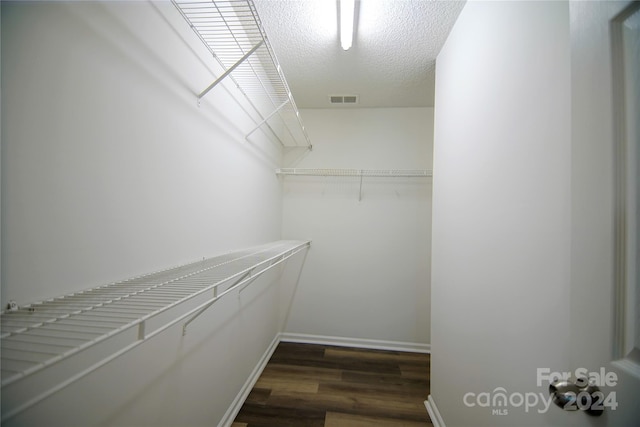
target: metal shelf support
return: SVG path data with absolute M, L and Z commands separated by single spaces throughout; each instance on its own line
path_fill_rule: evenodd
M 247 134 L 245 138 L 248 138 L 251 134 L 257 130 L 272 117 L 277 113 L 285 106 L 291 102 L 291 100 L 287 99 L 270 114 L 266 117 L 259 123 L 250 131 Z
M 218 287 L 214 288 L 214 297 L 210 300 L 188 320 L 187 320 L 183 326 L 183 336 L 186 335 L 188 325 L 203 313 L 229 291 L 235 289 L 239 283 L 243 282 L 245 278 L 251 274 L 252 269 L 244 274 L 235 282 L 230 286 L 230 288 L 221 295 L 218 295 L 217 288 Z
M 264 41 L 258 42 L 255 46 L 244 55 L 234 64 L 229 68 L 221 75 L 210 85 L 198 95 L 198 101 L 204 97 L 207 93 L 223 80 L 230 74 L 240 65 L 246 60 L 259 48 L 263 45 Z

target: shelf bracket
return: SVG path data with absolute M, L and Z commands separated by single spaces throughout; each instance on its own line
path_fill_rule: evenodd
M 245 138 L 246 139 L 254 132 L 258 129 L 272 117 L 278 112 L 286 105 L 291 102 L 291 99 L 288 99 L 279 106 L 270 114 L 265 118 L 258 124 L 257 124 L 255 128 L 248 132 Z
M 259 48 L 264 44 L 264 40 L 259 41 L 254 47 L 245 54 L 234 64 L 229 68 L 210 85 L 205 89 L 198 95 L 198 102 L 212 89 L 232 72 L 247 59 Z
M 182 336 L 186 335 L 187 328 L 189 324 L 202 314 L 216 302 L 227 294 L 239 288 L 239 293 L 251 283 L 264 273 L 274 267 L 285 261 L 302 250 L 310 247 L 312 241 L 307 241 L 305 244 L 287 251 L 280 255 L 269 260 L 266 260 L 248 269 L 231 285 L 223 292 L 219 294 L 214 294 L 214 298 L 203 304 L 196 309 L 191 317 L 184 323 L 183 327 Z M 255 271 L 258 268 L 262 269 Z M 266 267 L 264 265 L 268 263 Z
M 238 293 L 238 297 L 242 293 L 244 289 L 248 287 L 252 282 L 260 276 L 261 272 L 260 272 L 255 276 L 254 277 L 252 272 L 248 280 L 239 288 Z M 266 268 L 268 269 L 275 265 L 280 263 L 293 254 L 283 254 L 278 257 L 273 259 Z
M 184 323 L 182 335 L 186 335 L 187 328 L 189 324 L 202 314 L 210 307 L 221 298 L 218 296 L 217 287 L 214 287 L 214 297 L 188 320 Z M 230 290 L 235 287 L 251 274 L 253 268 L 244 273 L 240 278 L 229 287 Z

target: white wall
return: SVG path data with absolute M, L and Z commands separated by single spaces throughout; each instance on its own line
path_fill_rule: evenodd
M 405 342 L 423 345 L 430 343 L 430 250 L 431 178 L 405 179 L 364 178 L 360 199 L 358 178 L 306 177 L 284 177 L 283 222 L 283 236 L 309 239 L 313 241 L 295 296 L 286 331 L 293 334 L 314 335 L 364 340 Z M 294 166 L 302 168 L 425 169 L 431 169 L 433 124 L 433 108 L 391 109 L 338 109 L 303 110 L 305 124 L 313 143 L 313 150 Z
M 524 407 L 508 406 L 508 415 L 492 415 L 492 407 L 466 407 L 462 399 L 467 392 L 495 394 L 495 388 L 504 387 L 506 394 L 535 392 L 548 396 L 546 387 L 536 387 L 536 367 L 568 368 L 568 293 L 570 276 L 570 179 L 571 175 L 569 29 L 568 4 L 561 2 L 469 2 L 461 13 L 437 61 L 434 164 L 432 274 L 432 336 L 431 395 L 447 426 L 506 426 L 545 425 L 553 423 L 555 407 L 540 415 L 535 408 L 526 413 Z
M 11 299 L 23 304 L 173 266 L 247 246 L 281 238 L 281 185 L 274 173 L 282 155 L 277 145 L 256 136 L 247 144 L 243 137 L 254 123 L 230 94 L 234 89 L 221 86 L 208 94 L 199 108 L 195 98 L 221 71 L 171 3 L 122 2 L 20 3 L 2 3 L 2 305 Z M 221 304 L 197 322 L 184 339 L 178 326 L 12 420 L 10 425 L 55 425 L 215 425 L 281 327 L 277 273 L 255 283 L 255 289 Z M 3 403 L 12 399 L 3 389 Z
M 59 294 L 193 260 L 219 252 L 280 237 L 280 186 L 273 173 L 280 155 L 275 150 L 267 155 L 244 143 L 244 131 L 253 127 L 247 116 L 223 89 L 211 92 L 198 109 L 195 95 L 212 81 L 215 64 L 203 46 L 195 44 L 195 37 L 185 23 L 175 20 L 180 35 L 154 6 L 147 4 L 40 5 L 6 6 L 3 29 L 3 176 L 7 181 L 3 187 L 4 230 L 2 302 L 10 298 L 22 303 Z M 171 18 L 181 18 L 166 2 L 161 7 Z M 251 214 L 254 206 L 265 206 L 260 218 Z

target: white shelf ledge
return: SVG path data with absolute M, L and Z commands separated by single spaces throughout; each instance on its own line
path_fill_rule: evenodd
M 1 382 L 3 397 L 2 421 L 15 415 L 95 370 L 177 323 L 184 321 L 183 329 L 207 308 L 234 289 L 241 291 L 260 275 L 310 246 L 310 241 L 279 241 L 229 253 L 178 267 L 24 306 L 1 312 Z M 8 387 L 19 386 L 22 380 L 69 359 L 73 372 L 64 379 L 55 383 L 45 382 L 35 390 L 28 382 L 25 402 L 12 402 L 14 397 L 26 392 L 7 391 Z M 81 364 L 75 356 L 82 354 Z M 11 404 L 5 409 L 5 400 Z

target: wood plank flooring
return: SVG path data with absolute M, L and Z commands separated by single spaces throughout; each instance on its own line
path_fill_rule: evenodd
M 281 342 L 278 346 L 237 416 L 231 427 L 367 427 L 371 426 L 402 427 L 432 426 L 423 402 L 429 394 L 430 374 L 429 368 L 430 356 L 425 354 Z

